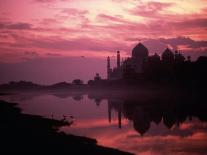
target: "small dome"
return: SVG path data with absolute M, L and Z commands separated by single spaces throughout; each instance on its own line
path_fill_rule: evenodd
M 160 61 L 160 57 L 156 52 L 152 57 L 151 55 L 151 59 L 153 59 L 155 61 Z
M 132 57 L 136 58 L 139 57 L 147 57 L 148 55 L 148 49 L 142 44 L 140 43 L 138 44 L 133 48 L 132 53 Z
M 166 56 L 174 56 L 173 52 L 168 48 L 163 52 L 163 54 L 161 55 Z
M 169 62 L 174 60 L 174 53 L 168 48 L 163 52 L 162 57 L 163 62 L 164 61 L 168 61 Z
M 156 53 L 152 56 L 155 58 L 159 58 L 160 60 L 160 56 Z

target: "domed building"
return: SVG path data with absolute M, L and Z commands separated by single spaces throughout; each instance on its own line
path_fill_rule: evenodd
M 155 54 L 150 56 L 148 50 L 142 43 L 138 43 L 132 50 L 132 56 L 128 58 L 121 62 L 120 53 L 120 51 L 117 51 L 117 66 L 113 68 L 111 68 L 110 63 L 110 59 L 108 56 L 107 61 L 107 80 L 132 79 L 138 81 L 140 81 L 144 79 L 157 79 L 161 78 L 168 79 L 173 78 L 175 67 L 185 62 L 185 57 L 179 52 L 175 51 L 175 53 L 174 53 L 168 48 L 167 47 L 163 53 L 162 52 L 161 58 L 156 52 Z
M 142 44 L 140 43 L 138 44 L 133 48 L 132 53 L 132 58 L 147 57 L 148 57 L 148 49 Z
M 174 53 L 168 48 L 163 52 L 162 56 L 162 60 L 164 63 L 169 64 L 173 63 L 174 59 Z
M 148 49 L 142 44 L 140 43 L 138 44 L 133 48 L 132 53 L 132 65 L 136 73 L 141 73 L 143 72 L 143 68 L 144 64 L 147 62 L 149 51 L 148 53 Z
M 143 73 L 143 70 L 144 66 L 148 59 L 148 54 L 149 54 L 148 50 L 143 44 L 139 43 L 132 49 L 132 57 L 127 59 L 120 64 L 120 53 L 121 52 L 117 51 L 117 67 L 113 69 L 111 69 L 110 64 L 110 60 L 108 56 L 107 61 L 107 74 L 108 79 L 113 80 L 123 78 L 123 74 L 126 73 L 125 75 L 129 73 L 124 72 L 126 71 L 130 71 L 130 74 L 136 74 Z M 131 78 L 131 75 L 130 76 Z

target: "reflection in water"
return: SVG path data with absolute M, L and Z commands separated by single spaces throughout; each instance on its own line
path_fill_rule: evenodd
M 57 119 L 62 119 L 62 116 L 73 116 L 75 120 L 73 125 L 69 127 L 64 127 L 60 130 L 73 134 L 95 138 L 97 139 L 99 144 L 117 148 L 127 151 L 145 155 L 148 154 L 207 154 L 207 107 L 204 103 L 206 99 L 200 95 L 188 95 L 180 94 L 175 96 L 171 95 L 140 95 L 122 95 L 103 93 L 91 92 L 87 94 L 79 92 L 74 93 L 62 92 L 58 92 L 51 94 L 30 94 L 5 96 L 0 98 L 11 101 L 19 102 L 19 106 L 24 110 L 22 112 L 36 114 L 48 117 L 53 116 Z
M 113 109 L 117 111 L 118 113 L 119 123 L 119 127 L 121 127 L 121 114 L 123 114 L 125 118 L 126 118 L 132 121 L 134 129 L 143 136 L 150 128 L 150 124 L 153 122 L 158 125 L 159 125 L 162 120 L 163 124 L 169 129 L 171 129 L 175 124 L 178 127 L 184 122 L 188 119 L 188 120 L 192 120 L 192 117 L 196 117 L 200 120 L 203 121 L 207 121 L 207 113 L 206 115 L 207 106 L 202 104 L 195 104 L 188 102 L 188 104 L 183 104 L 185 103 L 179 104 L 175 103 L 173 104 L 167 103 L 169 104 L 158 103 L 140 104 L 139 102 L 131 101 L 123 101 L 117 102 L 119 101 L 108 100 L 109 116 L 109 120 L 111 120 L 111 110 Z

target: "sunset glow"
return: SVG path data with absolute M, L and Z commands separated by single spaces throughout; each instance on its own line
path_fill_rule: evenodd
M 152 1 L 145 0 L 141 1 L 137 0 L 129 0 L 125 1 L 121 0 L 108 0 L 104 1 L 90 0 L 86 1 L 80 0 L 20 0 L 17 5 L 15 0 L 3 0 L 1 3 L 1 37 L 1 57 L 9 57 L 6 55 L 11 54 L 11 56 L 20 55 L 24 56 L 25 51 L 33 51 L 40 56 L 44 56 L 47 52 L 63 54 L 64 55 L 80 55 L 77 53 L 86 51 L 93 52 L 88 55 L 99 55 L 99 52 L 112 52 L 117 49 L 120 49 L 129 52 L 128 46 L 130 46 L 143 38 L 148 39 L 153 38 L 157 39 L 161 37 L 168 38 L 182 36 L 189 37 L 195 40 L 207 40 L 206 24 L 207 22 L 206 16 L 207 12 L 206 11 L 207 2 L 205 0 L 177 1 L 168 0 Z
M 146 43 L 151 54 L 155 52 L 161 53 L 164 47 L 170 46 L 174 49 L 182 50 L 187 55 L 191 55 L 194 59 L 201 55 L 206 55 L 207 45 L 207 1 L 205 0 L 150 0 L 106 0 L 102 1 L 96 0 L 18 0 L 18 5 L 16 0 L 0 0 L 0 63 L 8 63 L 27 62 L 36 59 L 42 59 L 69 57 L 78 57 L 82 56 L 94 58 L 104 58 L 115 55 L 116 50 L 120 50 L 122 57 L 130 56 L 132 47 L 139 42 Z M 101 75 L 105 76 L 105 73 L 101 72 Z
M 207 0 L 0 0 L 0 122 L 1 152 L 8 152 L 20 154 L 34 152 L 66 154 L 117 155 L 200 155 L 207 154 L 207 106 L 206 102 L 207 74 Z

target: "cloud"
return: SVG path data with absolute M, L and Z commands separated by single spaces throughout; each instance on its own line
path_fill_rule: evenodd
M 46 53 L 47 56 L 55 57 L 59 57 L 62 56 L 61 54 L 57 53 Z
M 159 16 L 162 10 L 163 11 L 165 9 L 170 7 L 174 5 L 174 3 L 170 3 L 164 2 L 166 3 L 160 2 L 150 1 L 152 2 L 142 3 L 138 5 L 134 8 L 128 11 L 131 13 L 131 14 L 140 16 L 154 18 Z
M 99 25 L 101 26 L 94 25 L 87 25 L 87 29 L 72 29 L 68 28 L 48 29 L 35 28 L 29 29 L 33 32 L 38 32 L 41 34 L 42 32 L 51 33 L 49 37 L 41 35 L 38 36 L 25 33 L 26 35 L 21 36 L 21 32 L 17 33 L 16 31 L 12 33 L 9 30 L 6 37 L 16 42 L 7 41 L 3 42 L 0 42 L 2 47 L 6 47 L 15 50 L 19 49 L 32 51 L 30 50 L 51 51 L 72 53 L 83 52 L 90 52 L 98 55 L 105 52 L 113 52 L 117 50 L 123 51 L 123 53 L 130 55 L 131 49 L 135 44 L 141 41 L 148 47 L 151 54 L 155 52 L 161 54 L 168 45 L 172 46 L 174 50 L 177 49 L 181 50 L 189 55 L 196 59 L 199 55 L 206 55 L 207 51 L 207 40 L 193 40 L 192 38 L 183 36 L 179 37 L 174 37 L 168 38 L 164 37 L 160 38 L 146 37 L 141 37 L 147 34 L 161 34 L 164 29 L 160 30 L 154 29 L 150 32 L 151 27 L 150 25 L 140 24 L 142 23 L 137 24 L 125 21 L 122 22 L 121 18 L 117 17 L 118 21 L 123 23 L 114 23 L 106 25 Z M 107 19 L 112 20 L 113 16 L 109 16 L 102 14 L 100 16 Z M 106 31 L 112 35 L 109 37 L 104 36 Z M 71 37 L 67 38 L 64 37 L 66 33 L 70 33 Z M 82 33 L 83 36 L 73 37 L 73 35 Z M 88 33 L 89 31 L 92 36 L 83 35 Z M 141 32 L 135 33 L 135 31 L 141 29 Z M 103 34 L 100 38 L 97 36 Z M 97 35 L 93 37 L 93 33 Z M 136 37 L 129 37 L 131 36 L 138 36 Z M 54 34 L 57 33 L 57 35 Z
M 34 0 L 37 2 L 46 3 L 56 1 L 54 0 Z
M 193 61 L 197 59 L 199 56 L 204 55 L 202 56 L 207 56 L 207 41 L 205 40 L 199 40 L 201 41 L 193 40 L 192 38 L 180 36 L 181 37 L 169 38 L 156 38 L 158 39 L 144 38 L 142 42 L 142 43 L 147 47 L 151 54 L 155 53 L 155 52 L 161 55 L 164 50 L 168 47 L 172 47 L 172 50 L 179 50 L 186 57 L 190 55 Z
M 28 30 L 32 29 L 32 24 L 19 22 L 20 23 L 16 23 L 4 22 L 0 22 L 0 29 L 6 29 L 21 30 Z
M 198 48 L 207 47 L 207 41 L 197 41 L 192 39 L 188 37 L 179 37 L 175 38 L 163 39 L 165 38 L 158 39 L 162 42 L 166 44 L 171 44 L 169 45 L 173 46 L 174 49 L 178 49 L 176 48 L 180 45 L 186 45 L 190 48 Z
M 141 22 L 147 25 L 140 30 L 143 32 L 148 32 L 149 35 L 154 33 L 155 36 L 170 36 L 172 37 L 175 33 L 176 35 L 177 36 L 181 35 L 190 36 L 196 38 L 201 38 L 205 37 L 204 33 L 207 33 L 207 26 L 206 9 L 203 9 L 196 13 L 190 13 L 178 12 L 178 13 L 173 11 L 174 7 L 179 8 L 178 4 L 177 3 L 165 2 L 157 2 L 152 1 L 148 2 L 145 2 L 147 3 L 141 2 L 137 3 L 136 7 L 133 8 L 128 10 L 128 13 L 134 16 L 142 17 L 143 21 L 142 19 Z
M 49 3 L 57 1 L 68 1 L 66 0 L 34 0 L 35 2 L 44 3 Z
M 117 41 L 110 38 L 93 38 L 84 36 L 75 38 L 66 38 L 54 35 L 54 36 L 45 37 L 43 36 L 27 35 L 22 36 L 21 33 L 13 33 L 15 34 L 11 34 L 11 36 L 14 41 L 15 42 L 0 42 L 1 46 L 3 47 L 7 47 L 15 49 L 36 49 L 36 48 L 44 50 L 61 51 L 69 52 L 82 51 L 88 51 L 97 53 L 98 52 L 109 52 L 119 50 L 124 50 L 124 51 L 128 50 L 128 46 L 127 45 Z
M 40 21 L 39 25 L 40 24 L 45 27 L 45 25 L 52 25 L 57 24 L 61 24 L 61 21 L 57 20 L 59 19 L 53 18 L 44 18 Z
M 59 14 L 56 15 L 56 18 L 63 21 L 61 22 L 63 23 L 68 21 L 72 27 L 73 24 L 73 26 L 76 25 L 81 26 L 89 23 L 89 20 L 87 16 L 89 14 L 89 10 L 82 9 L 72 8 L 62 8 Z
M 96 52 L 103 51 L 115 51 L 118 49 L 125 49 L 128 48 L 124 45 L 120 43 L 116 42 L 112 40 L 110 41 L 93 39 L 91 38 L 85 38 L 67 39 L 58 39 L 52 38 L 54 39 L 48 38 L 47 40 L 45 39 L 40 39 L 30 40 L 31 42 L 31 46 L 42 48 L 56 50 L 75 51 L 92 51 Z
M 191 19 L 179 21 L 175 21 L 170 24 L 174 25 L 176 27 L 188 29 L 191 28 L 196 28 L 200 27 L 203 28 L 207 28 L 207 18 L 193 18 L 195 19 Z
M 110 21 L 111 22 L 126 23 L 129 21 L 123 19 L 123 18 L 120 17 L 122 16 L 113 16 L 105 14 L 98 14 L 97 17 L 98 20 L 101 20 L 105 22 Z
M 85 15 L 89 13 L 89 11 L 88 10 L 84 10 L 73 8 L 64 8 L 64 10 L 63 8 L 61 12 L 67 14 L 67 15 L 76 16 Z
M 23 53 L 27 56 L 35 57 L 38 56 L 38 53 L 33 51 L 26 51 Z

